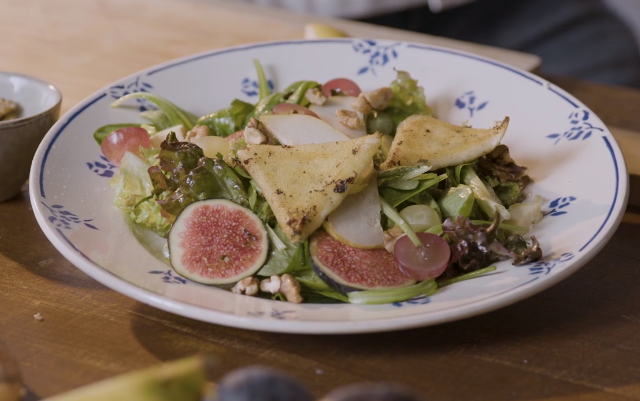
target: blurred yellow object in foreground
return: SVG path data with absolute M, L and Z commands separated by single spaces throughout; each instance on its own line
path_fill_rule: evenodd
M 337 38 L 344 37 L 349 37 L 349 35 L 343 31 L 328 25 L 317 23 L 307 23 L 304 28 L 304 38 L 307 39 Z
M 195 356 L 174 361 L 167 362 L 141 370 L 131 372 L 79 388 L 71 391 L 45 400 L 46 401 L 146 401 L 202 401 L 207 385 L 207 379 L 210 375 L 211 370 L 215 363 L 210 357 Z

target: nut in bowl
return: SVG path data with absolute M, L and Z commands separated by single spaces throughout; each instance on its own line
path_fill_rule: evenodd
M 62 96 L 59 90 L 52 85 L 39 79 L 21 74 L 8 72 L 0 72 L 0 183 L 0 202 L 7 200 L 17 195 L 28 178 L 31 162 L 39 144 L 44 136 L 59 117 Z

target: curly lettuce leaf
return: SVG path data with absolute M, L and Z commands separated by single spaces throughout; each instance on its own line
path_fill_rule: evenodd
M 159 166 L 153 166 L 148 169 L 149 176 L 153 184 L 153 193 L 157 195 L 164 195 L 157 201 L 163 210 L 171 215 L 176 216 L 189 204 L 198 200 L 217 198 L 227 199 L 245 207 L 249 208 L 249 201 L 245 185 L 242 180 L 230 166 L 220 158 L 209 158 L 204 156 L 201 148 L 192 143 L 175 141 L 175 134 L 170 134 L 168 139 L 162 142 L 159 154 Z
M 488 266 L 495 262 L 513 258 L 516 266 L 540 259 L 543 254 L 535 237 L 531 238 L 532 244 L 528 245 L 524 239 L 517 234 L 499 232 L 500 222 L 500 214 L 495 212 L 494 219 L 490 225 L 477 225 L 467 218 L 460 216 L 455 219 L 450 218 L 445 221 L 442 226 L 444 237 L 450 245 L 451 251 L 450 264 L 445 275 L 445 279 L 456 275 L 460 272 L 474 271 Z M 498 237 L 507 237 L 502 243 Z
M 394 95 L 385 111 L 391 118 L 394 124 L 394 132 L 399 123 L 411 115 L 418 114 L 433 115 L 432 109 L 427 105 L 424 90 L 421 86 L 418 86 L 418 82 L 411 77 L 408 72 L 402 71 L 397 71 L 397 77 L 389 86 L 394 93 Z
M 486 178 L 487 182 L 492 186 L 494 191 L 504 205 L 509 206 L 519 201 L 523 196 L 522 190 L 531 182 L 531 178 L 526 174 L 527 168 L 522 166 L 517 165 L 510 155 L 507 145 L 499 145 L 490 153 L 478 159 L 477 164 L 477 170 L 480 175 Z
M 116 194 L 115 205 L 126 212 L 132 221 L 141 226 L 149 228 L 163 237 L 167 236 L 171 225 L 170 221 L 161 214 L 162 210 L 153 197 L 153 185 L 147 171 L 152 165 L 147 161 L 140 158 L 126 151 L 119 169 L 115 176 L 109 181 Z

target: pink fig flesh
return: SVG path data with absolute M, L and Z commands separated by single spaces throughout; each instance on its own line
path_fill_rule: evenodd
M 192 203 L 183 210 L 173 224 L 169 237 L 169 246 L 172 266 L 180 274 L 194 281 L 206 284 L 226 284 L 235 282 L 256 272 L 265 262 L 268 249 L 268 237 L 262 222 L 253 212 L 228 200 L 218 199 L 210 199 Z

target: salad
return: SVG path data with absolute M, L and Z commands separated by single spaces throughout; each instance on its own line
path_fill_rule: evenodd
M 199 117 L 165 99 L 146 92 L 129 93 L 111 104 L 115 108 L 131 99 L 142 98 L 155 104 L 158 108 L 140 113 L 147 123 L 122 123 L 99 127 L 93 135 L 108 160 L 120 167 L 112 181 L 116 206 L 124 211 L 131 222 L 168 240 L 164 255 L 177 273 L 199 283 L 213 285 L 242 294 L 292 302 L 346 302 L 366 304 L 392 303 L 432 294 L 441 287 L 494 271 L 496 261 L 511 259 L 516 266 L 538 260 L 543 254 L 535 237 L 524 239 L 531 227 L 542 218 L 540 197 L 527 198 L 525 189 L 532 179 L 509 155 L 509 149 L 500 142 L 508 127 L 509 117 L 490 128 L 459 127 L 436 119 L 422 88 L 407 72 L 397 70 L 397 78 L 384 87 L 365 92 L 353 81 L 340 77 L 324 83 L 300 80 L 277 92 L 271 90 L 260 63 L 255 61 L 260 97 L 255 105 L 235 98 L 228 107 Z

